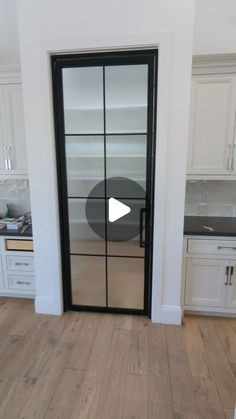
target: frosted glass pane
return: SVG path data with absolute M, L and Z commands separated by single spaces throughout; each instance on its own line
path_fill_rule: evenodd
M 67 68 L 63 69 L 63 89 L 64 107 L 65 129 L 66 134 L 103 133 L 104 126 L 103 109 L 103 71 L 102 67 L 81 67 L 77 68 Z
M 86 201 L 85 199 L 68 199 L 69 213 L 69 222 L 70 244 L 70 253 L 81 254 L 105 254 L 105 241 L 95 234 L 89 225 L 87 221 L 85 209 Z M 102 200 L 90 200 L 96 207 L 101 206 L 100 219 L 104 227 L 105 232 L 105 200 L 101 199 Z M 104 222 L 101 218 L 101 213 L 104 213 Z M 94 217 L 96 217 L 96 211 L 94 211 Z
M 146 187 L 146 142 L 147 140 L 145 135 L 129 135 L 109 136 L 109 134 L 106 138 L 106 163 L 107 177 L 125 177 L 130 179 L 138 183 L 145 191 Z
M 148 65 L 128 65 L 126 66 L 107 66 L 105 69 L 105 76 L 106 84 L 105 88 L 106 94 L 106 129 L 108 133 L 147 132 L 147 108 L 148 86 Z
M 99 182 L 104 180 L 104 136 L 66 136 L 66 154 L 67 174 L 68 196 L 73 197 L 84 197 L 88 196 L 93 187 Z M 101 191 L 103 197 L 105 191 Z
M 107 261 L 108 277 L 108 307 L 120 308 L 143 309 L 144 307 L 144 259 L 124 258 L 115 257 L 117 258 L 108 257 Z
M 77 305 L 100 306 L 106 306 L 106 272 L 105 257 L 89 256 L 76 256 L 72 255 L 71 258 L 71 274 L 72 296 L 72 303 Z

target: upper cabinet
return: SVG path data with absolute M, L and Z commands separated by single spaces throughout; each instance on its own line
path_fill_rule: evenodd
M 187 170 L 187 174 L 191 177 L 204 177 L 208 178 L 219 177 L 235 177 L 236 173 L 236 60 L 231 57 L 216 57 L 200 57 L 194 60 L 193 66 L 192 87 L 190 119 Z
M 188 159 L 187 174 L 194 175 L 224 175 L 228 176 L 236 173 L 236 162 L 234 158 L 236 143 L 235 123 L 236 115 L 236 77 L 232 75 L 203 75 L 199 76 L 193 76 L 192 85 L 192 95 L 190 119 L 190 128 L 188 154 Z
M 5 83 L 0 85 L 0 175 L 18 175 L 27 174 L 27 164 L 25 138 L 24 117 L 22 91 L 22 87 L 20 83 Z

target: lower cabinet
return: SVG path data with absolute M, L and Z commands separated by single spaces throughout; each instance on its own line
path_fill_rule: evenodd
M 226 304 L 226 271 L 227 261 L 223 260 L 205 259 L 192 258 L 194 259 L 187 259 L 186 270 L 185 304 L 189 305 L 198 306 L 224 307 Z
M 191 311 L 198 311 L 222 313 L 236 313 L 236 257 L 234 248 L 235 244 L 227 245 L 226 252 L 232 258 L 222 258 L 222 254 L 216 254 L 225 250 L 221 240 L 216 240 L 212 239 L 210 243 L 209 239 L 204 242 L 204 239 L 199 240 L 195 239 L 188 239 L 186 249 L 184 261 L 185 261 L 184 278 L 185 283 L 184 292 L 184 309 Z M 212 244 L 212 248 L 215 246 L 216 251 L 209 254 L 203 252 L 202 249 L 206 248 L 206 245 Z M 230 252 L 234 252 L 232 255 Z
M 8 237 L 0 237 L 0 296 L 12 296 L 33 298 L 35 294 L 34 267 L 34 260 L 33 251 L 26 251 L 25 248 L 33 248 L 32 243 L 32 239 L 18 238 L 11 239 Z M 8 242 L 14 242 L 14 246 L 9 249 Z M 24 246 L 26 241 L 29 246 Z M 23 251 L 14 249 L 21 249 L 22 246 Z

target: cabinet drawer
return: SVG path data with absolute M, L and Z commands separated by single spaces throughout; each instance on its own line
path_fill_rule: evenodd
M 188 242 L 188 253 L 208 254 L 225 255 L 235 255 L 236 258 L 236 241 L 218 240 L 205 240 L 189 239 Z
M 5 246 L 6 250 L 19 251 L 33 251 L 33 240 L 28 240 L 6 239 L 5 242 Z
M 12 275 L 10 274 L 6 277 L 8 278 L 8 282 L 9 288 L 14 289 L 30 290 L 34 290 L 34 276 L 15 275 Z
M 27 271 L 33 272 L 34 270 L 34 261 L 33 257 L 29 256 L 6 256 L 6 262 L 7 268 L 8 270 Z

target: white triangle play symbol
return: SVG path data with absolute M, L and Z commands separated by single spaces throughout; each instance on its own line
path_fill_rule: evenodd
M 114 198 L 109 198 L 109 217 L 108 217 L 110 222 L 113 222 L 121 218 L 131 212 L 131 208 L 118 200 Z

